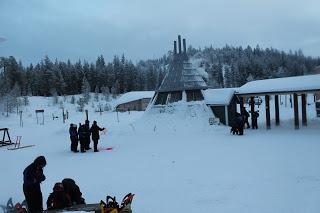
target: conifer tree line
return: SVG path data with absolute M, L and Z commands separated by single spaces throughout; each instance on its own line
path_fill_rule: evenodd
M 172 58 L 172 52 L 169 52 L 161 58 L 153 60 L 142 60 L 135 64 L 125 58 L 125 56 L 120 57 L 116 56 L 108 63 L 102 55 L 98 57 L 95 63 L 90 63 L 86 61 L 78 61 L 74 63 L 55 60 L 53 61 L 47 56 L 37 64 L 31 64 L 25 67 L 12 56 L 8 57 L 0 57 L 0 98 L 10 94 L 16 96 L 44 96 L 69 95 L 78 94 L 86 92 L 98 92 L 114 94 L 115 95 L 130 91 L 155 90 L 161 83 L 167 70 Z M 251 80 L 273 78 L 309 74 L 315 67 L 320 65 L 320 58 L 307 57 L 303 55 L 301 50 L 288 53 L 270 48 L 264 49 L 259 47 L 251 48 L 249 45 L 247 48 L 226 46 L 222 48 L 216 48 L 210 47 L 202 49 L 196 49 L 190 46 L 187 53 L 190 58 L 201 61 L 200 65 L 208 74 L 207 83 L 211 88 L 238 87 Z

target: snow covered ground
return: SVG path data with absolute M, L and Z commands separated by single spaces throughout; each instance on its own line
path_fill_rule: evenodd
M 76 105 L 66 104 L 64 109 L 68 109 L 70 118 L 64 125 L 61 119 L 61 109 L 52 105 L 50 98 L 30 97 L 31 104 L 24 113 L 24 126 L 19 128 L 19 116 L 11 114 L 8 118 L 0 114 L 0 127 L 9 127 L 12 139 L 21 134 L 23 145 L 33 144 L 37 146 L 9 152 L 6 147 L 0 148 L 0 169 L 1 173 L 0 190 L 0 204 L 5 204 L 10 196 L 15 202 L 24 200 L 22 189 L 22 171 L 39 155 L 43 155 L 48 159 L 44 172 L 47 178 L 41 186 L 45 202 L 55 183 L 67 177 L 75 179 L 88 203 L 98 202 L 107 195 L 115 195 L 120 202 L 125 193 L 132 192 L 136 194 L 132 207 L 134 212 L 143 213 L 186 212 L 209 212 L 232 213 L 236 212 L 283 213 L 320 212 L 320 154 L 320 119 L 316 117 L 312 96 L 308 101 L 308 127 L 302 127 L 299 131 L 293 128 L 293 110 L 287 101 L 287 107 L 281 106 L 281 127 L 272 126 L 271 130 L 265 130 L 263 105 L 260 107 L 259 130 L 246 130 L 244 136 L 234 136 L 229 134 L 229 128 L 222 126 L 210 126 L 200 122 L 194 122 L 206 116 L 191 112 L 191 119 L 186 119 L 185 115 L 173 116 L 164 114 L 165 120 L 154 114 L 151 120 L 141 112 L 119 113 L 119 124 L 116 112 L 105 112 L 101 115 L 93 110 L 89 104 L 89 121 L 97 120 L 98 124 L 109 129 L 106 134 L 101 133 L 100 147 L 114 147 L 112 151 L 77 153 L 69 152 L 70 144 L 68 132 L 69 124 L 83 122 L 86 114 L 75 111 Z M 37 125 L 34 109 L 45 109 L 45 125 Z M 58 114 L 59 119 L 52 121 L 52 113 Z M 155 129 L 152 123 L 159 118 L 159 125 Z M 273 108 L 271 108 L 273 118 Z

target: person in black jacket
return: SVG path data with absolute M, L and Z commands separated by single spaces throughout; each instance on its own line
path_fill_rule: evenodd
M 248 120 L 249 120 L 250 115 L 244 106 L 243 110 L 244 116 L 243 114 L 244 120 L 244 127 L 246 124 L 247 127 L 245 128 L 250 128 L 250 125 Z
M 65 191 L 62 183 L 56 183 L 53 188 L 53 192 L 51 193 L 50 194 L 47 200 L 47 208 L 48 210 L 61 209 L 68 207 L 72 205 L 70 197 Z
M 87 152 L 85 151 L 86 137 L 86 130 L 85 125 L 81 125 L 81 122 L 79 125 L 78 132 L 80 143 L 80 149 L 82 153 Z
M 74 124 L 70 124 L 69 132 L 70 136 L 71 144 L 71 151 L 76 152 L 80 152 L 77 150 L 78 144 L 78 137 L 77 126 Z
M 66 178 L 62 180 L 62 182 L 65 193 L 69 195 L 70 196 L 71 204 L 74 205 L 81 204 L 85 204 L 85 200 L 82 196 L 82 194 L 79 187 L 73 179 L 69 178 Z
M 43 169 L 46 165 L 46 160 L 44 156 L 39 156 L 28 167 L 26 167 L 23 173 L 24 180 L 23 183 L 23 189 L 25 197 L 28 207 L 28 212 L 31 213 L 35 213 L 42 212 L 43 210 L 43 201 L 42 194 L 40 186 L 40 183 L 44 181 L 46 179 L 44 174 L 43 173 Z
M 242 115 L 240 113 L 236 113 L 235 122 L 237 128 L 239 132 L 238 136 L 239 135 L 243 135 L 244 124 L 244 120 Z
M 98 141 L 100 137 L 99 135 L 99 131 L 102 131 L 106 128 L 101 128 L 98 126 L 96 121 L 94 121 L 92 127 L 91 125 L 90 131 L 92 135 L 92 139 L 94 143 L 94 152 L 98 152 L 97 145 L 98 145 Z
M 89 150 L 91 149 L 90 146 L 90 133 L 91 135 L 90 131 L 90 127 L 89 120 L 86 120 L 85 123 L 85 150 Z
M 259 111 L 254 111 L 252 114 L 252 120 L 253 118 L 252 123 L 252 129 L 258 129 L 258 125 L 257 120 L 259 116 Z

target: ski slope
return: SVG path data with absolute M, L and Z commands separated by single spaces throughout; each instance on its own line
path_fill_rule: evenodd
M 207 113 L 190 112 L 191 117 L 183 113 L 177 113 L 145 115 L 141 112 L 119 113 L 119 123 L 116 112 L 105 112 L 101 115 L 95 112 L 92 103 L 88 105 L 90 125 L 95 119 L 100 126 L 108 129 L 106 134 L 101 133 L 99 147 L 114 147 L 111 151 L 76 153 L 70 152 L 70 143 L 68 130 L 70 123 L 84 122 L 86 114 L 76 111 L 76 106 L 66 102 L 64 106 L 69 112 L 69 120 L 64 124 L 61 119 L 62 110 L 57 105 L 53 105 L 51 98 L 30 97 L 31 104 L 24 110 L 23 117 L 24 127 L 19 127 L 19 115 L 11 114 L 8 118 L 0 114 L 0 128 L 8 126 L 12 138 L 22 135 L 22 145 L 36 144 L 36 146 L 19 150 L 11 151 L 4 147 L 0 148 L 0 169 L 1 173 L 0 190 L 0 204 L 5 204 L 10 196 L 15 201 L 22 201 L 24 197 L 22 189 L 23 178 L 22 172 L 37 156 L 44 155 L 47 159 L 47 165 L 44 170 L 47 179 L 41 184 L 43 196 L 45 202 L 55 183 L 67 177 L 75 179 L 79 186 L 87 203 L 95 203 L 109 195 L 116 196 L 119 201 L 130 191 L 136 194 L 132 204 L 133 212 L 144 213 L 185 212 L 208 212 L 231 213 L 238 212 L 257 213 L 299 213 L 303 212 L 316 213 L 320 211 L 319 199 L 320 195 L 320 154 L 320 119 L 316 118 L 312 96 L 308 100 L 308 127 L 303 127 L 299 130 L 293 130 L 293 112 L 288 101 L 287 106 L 280 105 L 281 127 L 275 127 L 272 120 L 272 130 L 265 130 L 263 106 L 260 105 L 259 130 L 245 130 L 244 136 L 234 136 L 229 134 L 229 128 L 221 125 L 208 126 Z M 45 125 L 36 125 L 35 109 L 45 109 Z M 52 120 L 52 113 L 58 115 L 60 119 Z M 273 110 L 271 106 L 271 117 L 274 118 Z

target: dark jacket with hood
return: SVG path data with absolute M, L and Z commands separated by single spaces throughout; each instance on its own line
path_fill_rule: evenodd
M 44 156 L 40 156 L 36 158 L 33 163 L 32 163 L 27 167 L 25 169 L 23 173 L 24 179 L 24 186 L 33 187 L 40 187 L 40 183 L 45 180 L 45 176 L 43 173 L 43 168 L 46 164 L 46 161 Z
M 90 131 L 92 135 L 92 140 L 96 140 L 100 139 L 99 135 L 99 131 L 102 131 L 106 128 L 100 128 L 97 124 L 95 121 L 90 129 Z

